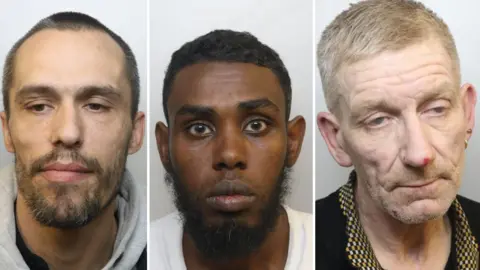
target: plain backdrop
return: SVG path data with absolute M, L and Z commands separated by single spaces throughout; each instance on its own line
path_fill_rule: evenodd
M 129 45 L 132 49 L 136 57 L 138 64 L 141 83 L 141 95 L 140 99 L 139 110 L 146 111 L 146 89 L 147 83 L 146 79 L 147 35 L 147 9 L 146 0 L 138 1 L 119 0 L 97 1 L 92 0 L 72 1 L 59 0 L 41 1 L 2 1 L 0 11 L 0 67 L 3 71 L 3 66 L 6 55 L 16 41 L 21 38 L 24 34 L 40 20 L 54 13 L 62 11 L 76 11 L 85 13 L 96 18 L 113 31 L 122 37 Z M 127 167 L 131 172 L 136 180 L 140 182 L 146 188 L 147 178 L 147 173 L 146 158 L 147 160 L 146 145 L 147 140 L 145 135 L 143 147 L 135 154 L 129 157 L 127 163 Z M 4 145 L 2 136 L 0 147 L 0 167 L 3 167 L 13 162 L 13 155 L 7 152 Z M 3 111 L 3 98 L 0 96 L 0 111 Z
M 306 118 L 307 127 L 301 154 L 294 168 L 291 185 L 292 191 L 287 203 L 295 209 L 307 212 L 312 212 L 312 202 L 313 198 L 312 185 L 312 133 L 315 129 L 313 125 L 313 81 L 313 22 L 312 1 L 270 0 L 255 0 L 235 1 L 213 0 L 206 1 L 188 0 L 175 1 L 150 1 L 150 8 L 150 89 L 150 115 L 151 119 L 150 154 L 150 208 L 151 220 L 161 217 L 175 209 L 169 191 L 164 182 L 164 172 L 157 149 L 154 134 L 155 123 L 160 120 L 164 121 L 162 102 L 162 89 L 165 70 L 170 60 L 171 54 L 186 42 L 215 29 L 230 29 L 240 31 L 249 31 L 261 41 L 277 51 L 287 67 L 292 81 L 293 97 L 291 118 L 297 115 L 302 115 Z
M 479 65 L 480 61 L 480 37 L 477 33 L 480 26 L 480 20 L 475 19 L 478 15 L 479 2 L 471 0 L 443 1 L 427 0 L 421 2 L 438 14 L 447 24 L 454 37 L 459 55 L 461 65 L 462 83 L 469 82 L 480 89 Z M 351 168 L 343 168 L 338 165 L 331 156 L 319 131 L 315 129 L 316 149 L 316 162 L 315 198 L 322 198 L 333 192 L 346 182 Z M 477 178 L 480 173 L 480 167 L 476 163 L 480 158 L 479 132 L 474 129 L 466 154 L 466 165 L 460 194 L 480 202 L 480 184 Z M 315 44 L 319 41 L 322 31 L 340 12 L 348 8 L 350 3 L 354 3 L 359 1 L 335 0 L 316 1 Z M 315 88 L 316 112 L 327 110 L 324 99 L 318 68 L 315 68 Z M 480 120 L 480 105 L 476 106 L 477 124 Z

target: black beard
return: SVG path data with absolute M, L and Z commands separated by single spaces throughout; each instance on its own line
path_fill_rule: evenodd
M 51 227 L 65 229 L 69 229 L 78 228 L 86 225 L 103 212 L 115 199 L 120 187 L 125 168 L 126 160 L 126 152 L 124 156 L 118 155 L 111 169 L 105 170 L 102 168 L 96 159 L 89 159 L 82 156 L 74 150 L 64 150 L 56 149 L 33 162 L 29 168 L 15 156 L 15 167 L 19 193 L 23 195 L 27 206 L 30 210 L 35 218 L 40 224 Z M 54 193 L 57 201 L 56 205 L 51 205 L 37 187 L 33 185 L 32 180 L 33 176 L 41 171 L 42 167 L 48 162 L 57 160 L 62 157 L 68 157 L 72 160 L 81 162 L 94 172 L 97 177 L 99 186 L 91 194 L 90 190 L 80 190 L 79 186 L 61 183 L 51 183 L 55 191 Z M 72 192 L 81 192 L 83 197 L 83 202 L 79 205 L 74 204 L 68 195 Z M 108 199 L 102 198 L 101 191 L 109 190 Z M 58 214 L 61 203 L 65 213 L 62 215 Z
M 202 253 L 205 258 L 217 261 L 227 261 L 232 259 L 243 258 L 249 255 L 258 249 L 275 226 L 278 218 L 281 213 L 283 203 L 285 198 L 289 193 L 289 179 L 291 169 L 284 166 L 279 176 L 274 189 L 260 213 L 260 223 L 253 227 L 240 223 L 233 217 L 219 226 L 213 226 L 205 223 L 205 219 L 201 211 L 197 205 L 198 197 L 194 194 L 190 194 L 176 173 L 165 173 L 165 180 L 168 185 L 173 187 L 172 191 L 174 198 L 174 202 L 181 215 L 184 230 L 192 239 L 197 249 Z

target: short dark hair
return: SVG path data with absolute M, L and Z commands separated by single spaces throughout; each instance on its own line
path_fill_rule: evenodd
M 240 32 L 229 30 L 214 30 L 189 42 L 185 43 L 182 47 L 173 53 L 164 79 L 163 92 L 163 108 L 166 120 L 168 124 L 168 117 L 167 102 L 172 90 L 172 86 L 177 73 L 184 68 L 191 65 L 204 62 L 216 62 L 249 63 L 270 69 L 275 74 L 284 93 L 286 106 L 286 120 L 289 119 L 291 104 L 291 81 L 287 70 L 277 52 L 261 42 L 254 36 L 247 32 Z
M 125 57 L 126 72 L 131 89 L 132 97 L 132 104 L 131 113 L 133 118 L 138 110 L 140 91 L 140 81 L 138 71 L 137 63 L 133 52 L 127 43 L 119 36 L 96 19 L 86 14 L 75 12 L 60 12 L 51 15 L 41 20 L 34 26 L 21 38 L 13 45 L 6 58 L 3 73 L 3 81 L 2 88 L 4 108 L 7 116 L 9 115 L 9 91 L 12 85 L 15 65 L 15 57 L 18 50 L 26 40 L 35 34 L 45 29 L 68 30 L 78 31 L 81 30 L 96 30 L 101 31 L 109 35 L 121 48 L 124 53 Z

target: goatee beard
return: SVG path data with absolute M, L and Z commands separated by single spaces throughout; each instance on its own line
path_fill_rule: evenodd
M 126 156 L 121 156 L 117 155 L 115 162 L 110 169 L 104 170 L 100 165 L 96 159 L 82 157 L 76 150 L 67 150 L 58 148 L 34 161 L 29 167 L 15 156 L 15 168 L 19 192 L 23 197 L 27 206 L 31 212 L 36 221 L 43 225 L 56 228 L 67 229 L 79 228 L 87 224 L 103 212 L 115 199 L 121 184 L 121 180 L 124 173 L 126 161 Z M 32 181 L 34 176 L 41 172 L 44 165 L 50 162 L 54 162 L 62 158 L 81 163 L 96 175 L 98 184 L 94 189 L 82 187 L 74 184 L 62 183 L 51 183 L 47 186 L 52 190 L 55 201 L 53 205 L 45 196 L 40 188 L 34 185 Z M 81 197 L 81 203 L 75 203 L 69 195 L 75 193 Z

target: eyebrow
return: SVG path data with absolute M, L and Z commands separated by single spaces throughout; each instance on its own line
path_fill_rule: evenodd
M 112 98 L 116 99 L 120 99 L 121 97 L 120 90 L 110 85 L 101 86 L 97 86 L 94 85 L 90 86 L 81 87 L 77 96 L 82 99 L 87 99 L 93 96 L 100 96 Z
M 260 98 L 262 99 L 258 99 L 240 102 L 238 105 L 238 108 L 245 110 L 253 110 L 261 108 L 270 107 L 271 107 L 277 111 L 280 111 L 279 107 L 270 100 L 267 98 Z
M 77 93 L 75 93 L 75 97 L 82 99 L 87 99 L 95 95 L 109 97 L 117 99 L 121 97 L 120 91 L 114 87 L 110 85 L 99 86 L 95 85 L 87 85 L 89 86 L 84 86 L 78 89 Z M 16 101 L 24 99 L 32 95 L 44 96 L 48 96 L 56 99 L 60 99 L 60 95 L 56 89 L 52 86 L 46 85 L 27 85 L 18 90 L 15 96 Z
M 210 118 L 214 116 L 218 116 L 218 114 L 212 107 L 199 105 L 195 105 L 185 104 L 177 111 L 175 115 L 192 115 L 203 118 Z M 262 99 L 257 99 L 245 101 L 240 102 L 237 106 L 237 108 L 248 111 L 266 107 L 270 107 L 276 109 L 274 110 L 279 111 L 278 106 L 273 103 L 273 102 L 266 98 L 260 98 Z
M 197 105 L 193 105 L 185 104 L 187 105 L 183 105 L 177 112 L 176 115 L 186 115 L 205 116 L 210 116 L 217 115 L 213 108 L 206 106 Z
M 15 93 L 15 101 L 19 101 L 28 97 L 32 95 L 44 96 L 48 96 L 56 99 L 60 99 L 60 95 L 58 93 L 53 87 L 46 85 L 29 85 L 23 87 Z
M 442 98 L 449 98 L 453 100 L 457 99 L 455 94 L 454 96 L 454 90 L 452 85 L 448 83 L 444 83 L 425 94 L 420 95 L 419 102 L 421 105 L 428 101 L 435 99 Z

